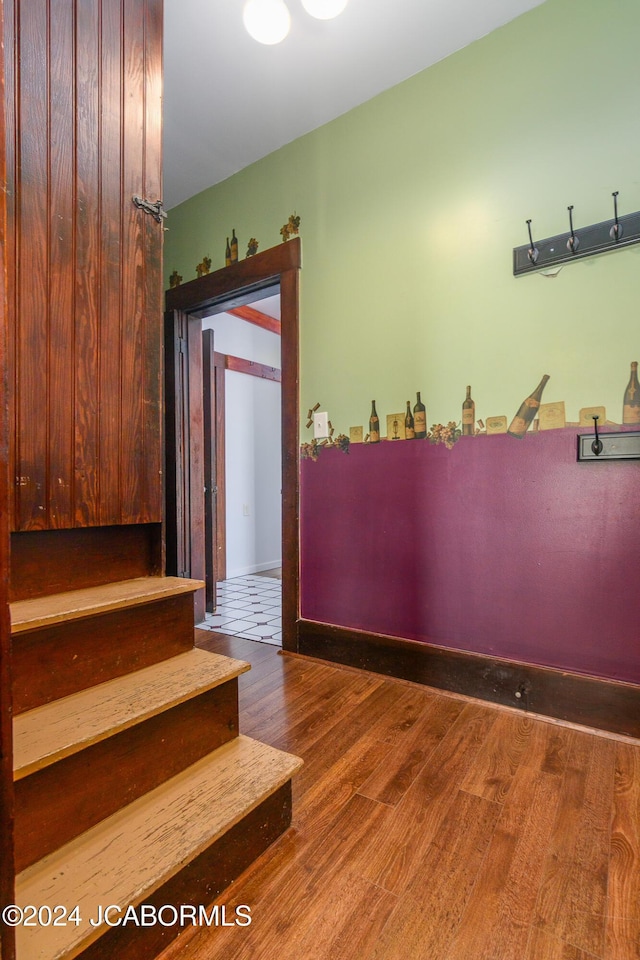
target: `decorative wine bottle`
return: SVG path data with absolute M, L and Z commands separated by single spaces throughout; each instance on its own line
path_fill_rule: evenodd
M 225 262 L 225 266 L 231 265 L 231 250 L 228 236 L 226 240 Z
M 372 403 L 371 413 L 369 421 L 369 443 L 376 443 L 380 442 L 380 432 L 379 419 L 376 411 L 375 400 Z
M 630 379 L 624 394 L 623 407 L 623 424 L 632 424 L 636 425 L 640 424 L 640 386 L 638 378 L 638 361 L 631 362 L 631 374 Z
M 467 386 L 466 391 L 466 398 L 463 403 L 462 408 L 462 435 L 474 436 L 475 420 L 475 404 L 471 397 L 471 386 Z
M 414 419 L 411 410 L 410 401 L 406 401 L 406 405 L 405 428 L 405 439 L 411 439 L 415 438 Z
M 524 400 L 509 427 L 507 433 L 517 438 L 523 438 L 525 435 L 539 408 L 542 395 L 547 382 L 550 378 L 549 375 L 544 375 L 538 386 L 529 397 Z
M 417 401 L 413 409 L 414 425 L 414 435 L 415 439 L 424 439 L 427 435 L 426 412 L 425 406 L 421 401 L 421 396 L 420 392 L 417 392 Z
M 238 260 L 238 241 L 235 234 L 235 229 L 232 229 L 232 235 L 230 249 L 231 263 L 236 263 Z

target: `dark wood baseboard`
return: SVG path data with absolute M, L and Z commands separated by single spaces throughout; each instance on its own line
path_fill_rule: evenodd
M 532 713 L 640 739 L 640 685 L 636 685 L 564 672 L 559 670 L 440 647 L 432 644 L 373 634 L 301 619 L 298 623 L 298 653 L 441 689 L 524 710 Z
M 207 907 L 262 853 L 290 826 L 292 812 L 290 780 L 246 816 L 234 827 L 153 894 L 145 898 L 144 902 L 159 908 L 165 904 L 183 904 Z M 184 929 L 179 926 L 165 926 L 157 924 L 141 928 L 131 924 L 113 928 L 88 947 L 82 954 L 83 960 L 152 960 Z M 227 909 L 227 923 L 234 921 L 234 902 Z

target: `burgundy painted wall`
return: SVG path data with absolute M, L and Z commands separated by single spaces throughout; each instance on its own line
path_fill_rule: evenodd
M 452 450 L 423 441 L 382 442 L 378 445 L 352 445 L 348 455 L 336 449 L 322 450 L 317 462 L 303 461 L 301 483 L 301 610 L 305 619 L 588 674 L 640 683 L 640 461 L 576 463 L 576 428 L 528 435 L 521 441 L 505 435 L 460 439 Z

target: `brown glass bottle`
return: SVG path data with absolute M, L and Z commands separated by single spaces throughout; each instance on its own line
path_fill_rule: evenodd
M 225 266 L 231 265 L 231 251 L 230 247 L 229 238 L 227 237 L 226 241 L 225 262 Z
M 406 405 L 405 428 L 405 439 L 413 439 L 415 436 L 414 423 L 414 419 L 411 410 L 410 401 L 406 401 Z
M 631 372 L 630 379 L 624 394 L 623 405 L 623 424 L 632 424 L 636 425 L 640 424 L 640 386 L 638 378 L 638 361 L 631 362 Z
M 426 415 L 425 405 L 421 401 L 421 396 L 420 392 L 417 392 L 417 401 L 413 408 L 414 428 L 414 435 L 415 439 L 421 439 L 426 438 L 427 434 Z
M 371 413 L 369 421 L 369 443 L 376 443 L 380 442 L 380 434 L 379 419 L 376 411 L 375 400 L 372 403 Z
M 475 420 L 475 404 L 471 397 L 471 386 L 467 386 L 466 391 L 466 397 L 462 406 L 462 435 L 474 436 Z
M 238 260 L 238 241 L 235 234 L 235 229 L 233 229 L 230 247 L 230 251 L 231 263 L 236 263 Z
M 525 399 L 511 423 L 508 429 L 508 434 L 517 438 L 523 438 L 525 435 L 539 408 L 542 395 L 547 382 L 551 378 L 545 374 L 537 387 L 530 396 Z

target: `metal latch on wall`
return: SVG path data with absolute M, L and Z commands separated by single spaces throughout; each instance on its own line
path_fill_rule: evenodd
M 138 196 L 133 196 L 132 199 L 135 205 L 146 213 L 151 215 L 158 223 L 162 223 L 163 219 L 166 219 L 168 215 L 163 208 L 162 201 L 158 200 L 154 202 L 144 199 Z

